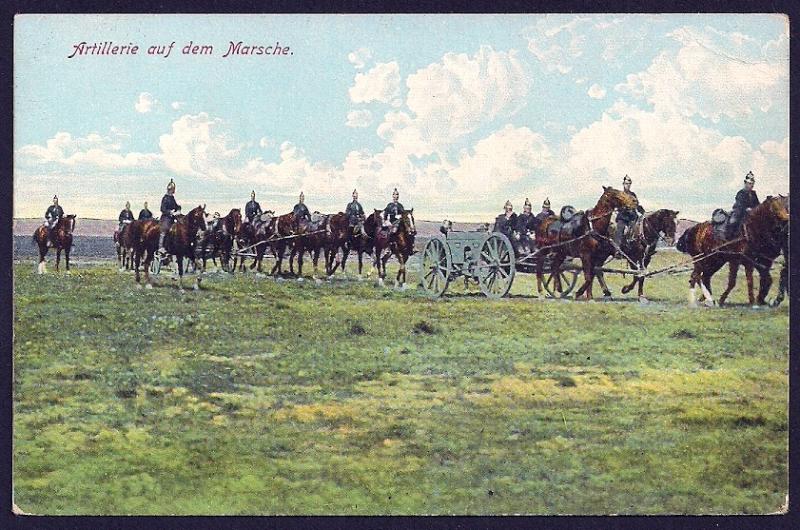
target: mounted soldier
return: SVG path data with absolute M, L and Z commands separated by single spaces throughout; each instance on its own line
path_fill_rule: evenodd
M 125 225 L 129 224 L 134 221 L 134 217 L 132 212 L 130 208 L 130 202 L 126 201 L 125 207 L 120 213 L 118 218 L 119 224 L 119 231 L 121 232 Z
M 263 213 L 262 209 L 260 205 L 255 199 L 256 195 L 255 196 L 255 190 L 251 191 L 250 200 L 246 205 L 245 210 L 245 216 L 249 223 L 253 223 L 255 218 Z
M 545 219 L 552 216 L 556 215 L 552 209 L 551 211 L 551 203 L 547 197 L 542 204 L 542 209 L 536 216 L 537 221 L 540 222 Z
M 305 224 L 311 221 L 311 215 L 307 207 L 304 203 L 304 194 L 301 190 L 299 197 L 299 202 L 294 206 L 293 210 L 295 226 L 294 227 L 296 231 L 302 226 L 301 223 Z
M 617 247 L 621 246 L 623 238 L 629 229 L 636 221 L 640 214 L 644 214 L 645 212 L 642 206 L 638 203 L 638 198 L 634 192 L 630 190 L 632 182 L 631 178 L 626 174 L 623 180 L 623 193 L 633 197 L 637 200 L 637 206 L 635 209 L 631 208 L 623 208 L 619 209 L 616 219 L 616 230 L 614 236 L 614 241 Z
M 729 240 L 734 238 L 738 233 L 742 223 L 750 210 L 761 204 L 754 189 L 755 179 L 751 170 L 745 177 L 744 182 L 744 187 L 738 191 L 735 197 L 735 201 L 732 207 L 730 217 L 726 226 L 725 238 Z
M 45 214 L 45 221 L 44 225 L 47 230 L 47 234 L 48 246 L 55 242 L 52 241 L 52 230 L 64 215 L 63 209 L 59 204 L 57 195 L 54 195 L 53 200 L 53 204 L 48 207 Z
M 160 239 L 159 250 L 164 250 L 163 241 L 164 243 L 164 237 L 174 223 L 175 216 L 181 209 L 180 205 L 178 205 L 174 197 L 176 187 L 174 182 L 171 178 L 167 187 L 167 191 L 162 199 L 160 209 L 161 213 L 160 222 L 160 227 L 161 235 Z
M 504 213 L 498 216 L 496 219 L 493 231 L 503 233 L 506 237 L 511 238 L 513 234 L 512 233 L 517 221 L 517 214 L 513 213 L 513 206 L 510 200 L 507 200 L 504 206 Z
M 392 232 L 396 228 L 398 219 L 400 218 L 405 211 L 405 209 L 401 203 L 399 203 L 399 192 L 395 187 L 392 194 L 392 202 L 388 203 L 383 212 L 383 228 L 392 227 Z
M 143 207 L 143 208 L 140 212 L 138 218 L 139 221 L 149 220 L 153 218 L 153 213 L 149 210 L 147 201 L 145 201 Z
M 354 228 L 364 221 L 364 211 L 362 206 L 358 201 L 358 193 L 355 188 L 352 193 L 352 201 L 346 207 L 345 213 L 347 214 L 348 224 L 351 233 L 354 232 Z

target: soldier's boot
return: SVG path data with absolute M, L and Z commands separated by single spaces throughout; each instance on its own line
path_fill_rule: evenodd
M 617 222 L 617 224 L 614 236 L 615 250 L 615 258 L 623 258 L 622 254 L 620 251 L 626 226 L 621 222 Z

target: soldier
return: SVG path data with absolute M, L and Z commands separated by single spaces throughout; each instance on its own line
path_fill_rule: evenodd
M 636 210 L 628 208 L 619 209 L 616 219 L 617 225 L 614 238 L 617 247 L 621 246 L 624 235 L 630 227 L 637 219 L 639 214 L 644 214 L 644 210 L 642 206 L 637 204 Z M 631 178 L 626 174 L 623 180 L 623 191 L 632 196 L 638 200 L 636 194 L 630 190 L 632 182 Z
M 547 197 L 542 204 L 542 209 L 536 216 L 537 220 L 540 222 L 547 218 L 556 215 L 551 208 L 551 203 Z
M 295 220 L 295 229 L 299 229 L 302 221 L 310 222 L 311 218 L 310 212 L 307 207 L 304 203 L 304 194 L 301 190 L 299 197 L 299 202 L 294 206 L 293 211 L 294 216 Z
M 395 187 L 392 194 L 392 202 L 388 203 L 383 212 L 384 223 L 384 227 L 396 224 L 397 220 L 405 211 L 403 205 L 399 201 L 399 192 Z
M 347 216 L 349 226 L 351 230 L 359 224 L 364 218 L 364 209 L 358 201 L 358 193 L 355 188 L 352 193 L 352 202 L 347 205 L 345 212 Z
M 245 217 L 247 218 L 248 222 L 253 223 L 255 218 L 263 213 L 260 205 L 255 199 L 255 190 L 251 191 L 250 201 L 246 204 L 245 211 Z
M 149 202 L 145 201 L 143 207 L 143 208 L 140 212 L 138 218 L 139 221 L 149 220 L 153 218 L 153 214 L 152 213 L 148 208 L 148 203 Z
M 62 208 L 59 204 L 57 195 L 54 195 L 52 205 L 47 208 L 45 215 L 45 225 L 47 229 L 47 238 L 52 244 L 51 238 L 52 230 L 57 224 L 60 219 L 64 216 L 64 212 Z
M 760 202 L 754 188 L 755 179 L 751 170 L 745 177 L 744 182 L 744 187 L 738 191 L 735 197 L 735 202 L 732 208 L 730 217 L 726 229 L 726 239 L 731 239 L 736 236 L 744 219 L 749 211 L 757 206 Z
M 517 216 L 513 211 L 513 206 L 509 199 L 507 200 L 504 206 L 504 213 L 498 216 L 495 222 L 494 231 L 502 233 L 511 239 L 514 227 L 516 226 Z
M 134 221 L 134 217 L 132 212 L 130 209 L 130 202 L 126 201 L 124 209 L 120 212 L 118 220 L 119 222 L 119 231 L 121 232 L 125 224 L 129 224 Z
M 526 238 L 528 233 L 535 230 L 535 229 L 538 224 L 536 217 L 532 213 L 532 205 L 527 197 L 526 197 L 523 209 L 523 213 L 517 216 L 515 227 L 523 239 Z
M 164 250 L 163 245 L 165 234 L 168 232 L 174 221 L 174 215 L 182 209 L 177 203 L 174 197 L 176 187 L 174 181 L 171 179 L 167 187 L 167 193 L 163 196 L 160 209 L 161 213 L 160 222 L 161 235 L 160 239 L 159 250 Z

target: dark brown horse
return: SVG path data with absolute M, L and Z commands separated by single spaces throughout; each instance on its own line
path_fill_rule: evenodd
M 297 274 L 298 280 L 302 280 L 302 276 L 303 258 L 306 251 L 312 259 L 314 272 L 312 277 L 316 279 L 320 254 L 325 250 L 326 273 L 330 272 L 327 265 L 327 252 L 328 224 L 332 216 L 314 212 L 311 222 L 302 222 L 296 232 L 297 237 L 293 238 L 292 243 L 292 248 L 289 259 L 290 271 L 294 275 L 293 260 L 297 256 L 298 269 Z
M 130 243 L 130 229 L 129 231 L 130 223 L 123 224 L 122 230 L 116 230 L 114 233 L 114 239 L 118 260 L 120 267 L 120 272 L 132 269 L 133 267 L 133 252 Z
M 400 265 L 395 281 L 395 288 L 405 289 L 406 277 L 406 263 L 408 259 L 414 252 L 414 244 L 416 231 L 413 208 L 402 213 L 395 227 L 391 230 L 378 229 L 375 239 L 375 262 L 379 275 L 379 285 L 383 285 L 386 272 L 386 264 L 392 255 L 396 257 Z
M 344 271 L 343 259 L 347 248 L 349 233 L 350 233 L 348 216 L 344 212 L 340 212 L 331 216 L 327 225 L 326 232 L 325 252 L 326 256 L 326 272 L 330 280 L 340 265 Z M 338 257 L 340 249 L 342 253 L 342 258 Z
M 256 244 L 256 256 L 249 269 L 257 268 L 259 274 L 262 270 L 262 260 L 267 247 L 271 248 L 276 261 L 270 272 L 271 275 L 282 274 L 282 263 L 285 253 L 287 247 L 292 244 L 295 234 L 295 218 L 292 212 L 278 216 L 268 215 L 266 220 L 259 225 L 255 225 L 255 241 L 251 244 Z
M 358 254 L 358 277 L 361 278 L 363 267 L 363 254 L 366 253 L 371 256 L 374 254 L 375 242 L 375 236 L 380 227 L 381 211 L 376 210 L 354 227 L 348 227 L 348 233 L 347 244 L 344 250 L 341 266 L 343 271 L 345 270 L 346 261 L 350 251 L 353 250 Z
M 782 248 L 781 252 L 784 258 L 784 262 L 780 272 L 779 287 L 779 291 L 772 304 L 774 308 L 781 304 L 788 290 L 789 254 L 789 223 L 787 222 L 781 235 L 782 241 Z M 787 212 L 789 212 L 789 199 L 788 196 L 782 198 L 786 205 Z
M 145 277 L 145 287 L 149 289 L 152 288 L 152 281 L 149 274 L 150 266 L 156 255 L 158 249 L 160 236 L 160 223 L 156 220 L 151 219 L 149 220 L 135 220 L 128 226 L 127 233 L 133 259 L 133 265 L 137 287 L 141 288 L 139 268 L 142 264 Z
M 657 243 L 662 239 L 669 247 L 674 243 L 676 227 L 676 217 L 679 212 L 667 209 L 661 209 L 647 214 L 641 218 L 637 222 L 631 229 L 626 239 L 621 246 L 624 256 L 632 269 L 646 269 L 656 251 Z M 638 299 L 643 302 L 648 301 L 643 295 L 644 276 L 634 277 L 632 282 L 622 288 L 622 294 L 628 294 L 638 282 Z
M 768 197 L 760 204 L 751 210 L 742 225 L 741 234 L 734 239 L 727 241 L 721 239 L 711 222 L 702 222 L 686 230 L 677 243 L 677 249 L 692 256 L 696 259 L 690 280 L 689 305 L 696 306 L 695 287 L 700 286 L 706 305 L 711 306 L 716 304 L 712 296 L 711 281 L 714 274 L 725 264 L 729 264 L 729 279 L 727 288 L 720 298 L 720 304 L 724 304 L 727 297 L 735 286 L 739 266 L 744 265 L 747 279 L 748 297 L 750 305 L 761 305 L 765 303 L 765 299 L 772 282 L 769 270 L 774 260 L 781 252 L 783 245 L 782 231 L 789 218 L 785 202 L 779 197 Z M 760 277 L 760 287 L 757 300 L 753 291 L 753 268 L 758 269 Z
M 182 279 L 184 272 L 184 258 L 195 263 L 195 247 L 198 231 L 205 231 L 207 227 L 205 217 L 204 206 L 200 205 L 184 216 L 179 217 L 164 236 L 164 247 L 168 255 L 173 256 L 177 265 L 179 280 L 179 290 L 183 292 Z M 193 288 L 197 291 L 200 287 L 201 276 L 196 274 Z
M 49 238 L 47 227 L 43 225 L 36 229 L 33 235 L 33 242 L 38 245 L 39 253 L 39 262 L 37 268 L 38 274 L 44 274 L 46 271 L 45 258 L 48 252 L 48 243 L 49 241 L 56 250 L 56 262 L 55 267 L 57 272 L 59 270 L 60 258 L 62 250 L 64 251 L 66 268 L 68 274 L 70 269 L 69 258 L 71 249 L 73 242 L 73 234 L 75 223 L 76 215 L 72 214 L 61 217 L 57 223 L 50 231 Z
M 542 284 L 545 259 L 549 257 L 551 270 L 559 270 L 567 257 L 579 257 L 584 275 L 584 282 L 575 294 L 576 299 L 585 293 L 588 300 L 592 300 L 592 285 L 596 275 L 606 296 L 612 296 L 599 269 L 615 251 L 611 242 L 610 229 L 610 218 L 616 208 L 635 208 L 639 203 L 634 196 L 610 187 L 603 186 L 604 191 L 593 209 L 584 213 L 579 212 L 567 223 L 562 226 L 554 225 L 559 219 L 555 217 L 548 217 L 541 222 L 536 231 L 536 243 L 539 250 L 550 246 L 550 250 L 540 251 L 537 257 L 537 285 L 539 297 L 543 297 Z M 561 292 L 560 274 L 554 275 L 556 291 Z
M 219 257 L 224 271 L 228 271 L 234 242 L 239 236 L 242 226 L 242 217 L 240 209 L 234 208 L 224 217 L 220 218 L 214 229 L 208 230 L 201 234 L 199 246 L 202 257 L 202 271 L 205 272 L 208 258 L 207 251 L 210 247 L 212 261 L 216 267 L 216 258 Z

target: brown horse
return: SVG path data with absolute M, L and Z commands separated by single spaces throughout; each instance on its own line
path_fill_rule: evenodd
M 340 265 L 344 271 L 343 258 L 348 244 L 349 228 L 349 220 L 347 214 L 340 212 L 330 217 L 326 230 L 325 255 L 326 253 L 326 272 L 330 280 Z M 342 258 L 338 257 L 340 249 L 342 252 Z
M 400 265 L 395 281 L 395 288 L 405 289 L 406 277 L 406 263 L 408 259 L 414 252 L 414 243 L 416 231 L 413 208 L 402 213 L 394 230 L 383 230 L 379 228 L 375 238 L 375 262 L 379 275 L 379 285 L 383 285 L 386 272 L 386 264 L 392 255 L 396 257 Z
M 675 238 L 676 224 L 676 217 L 679 212 L 667 209 L 660 209 L 645 215 L 634 225 L 626 238 L 622 243 L 621 247 L 625 257 L 631 268 L 646 269 L 656 251 L 658 242 L 663 239 L 668 246 L 672 245 Z M 641 302 L 648 302 L 643 295 L 644 276 L 638 276 L 628 285 L 622 287 L 622 294 L 628 294 L 638 282 L 638 297 Z
M 781 235 L 782 241 L 782 248 L 781 252 L 784 258 L 784 262 L 780 272 L 779 287 L 779 291 L 771 306 L 776 307 L 781 304 L 788 290 L 789 253 L 789 224 L 787 221 Z M 781 196 L 786 206 L 787 212 L 789 212 L 789 200 L 788 196 Z
M 298 271 L 296 275 L 299 281 L 302 281 L 302 276 L 303 258 L 306 251 L 312 259 L 314 272 L 312 277 L 316 279 L 320 254 L 325 250 L 326 273 L 330 272 L 327 265 L 327 250 L 328 224 L 332 216 L 314 212 L 311 222 L 302 222 L 295 234 L 299 237 L 293 238 L 291 251 L 289 260 L 290 268 L 290 272 L 294 275 L 293 260 L 297 255 Z
M 638 201 L 634 196 L 610 187 L 603 186 L 604 191 L 593 209 L 584 213 L 579 212 L 567 223 L 562 226 L 554 225 L 559 219 L 553 216 L 542 220 L 536 231 L 536 242 L 539 249 L 552 248 L 548 251 L 540 251 L 537 258 L 537 285 L 539 297 L 543 297 L 542 284 L 545 259 L 549 257 L 551 270 L 559 270 L 567 257 L 579 257 L 584 275 L 584 282 L 575 294 L 576 300 L 585 292 L 587 300 L 592 300 L 592 285 L 596 275 L 606 296 L 612 296 L 606 284 L 600 268 L 615 251 L 610 238 L 610 218 L 616 208 L 636 208 Z M 556 291 L 561 292 L 560 274 L 554 275 Z
M 739 266 L 744 264 L 747 281 L 749 303 L 754 306 L 763 304 L 772 282 L 769 270 L 774 260 L 782 251 L 783 241 L 782 231 L 789 218 L 786 203 L 779 197 L 768 197 L 760 204 L 751 210 L 742 225 L 741 235 L 729 241 L 720 238 L 712 223 L 707 221 L 696 225 L 685 231 L 678 242 L 677 249 L 696 258 L 690 279 L 689 306 L 696 306 L 695 288 L 699 284 L 707 306 L 716 305 L 712 295 L 711 280 L 714 274 L 725 264 L 729 264 L 729 276 L 728 285 L 719 302 L 723 304 L 735 285 Z M 760 277 L 759 295 L 756 300 L 753 290 L 753 268 L 758 269 Z
M 33 234 L 33 242 L 38 245 L 39 253 L 39 262 L 37 268 L 38 274 L 44 274 L 46 271 L 45 258 L 48 252 L 48 242 L 52 243 L 56 251 L 56 262 L 55 266 L 57 273 L 59 268 L 61 252 L 64 251 L 66 268 L 68 274 L 70 269 L 69 257 L 73 241 L 73 234 L 75 223 L 76 215 L 72 214 L 61 217 L 57 223 L 50 231 L 49 238 L 47 227 L 43 225 L 38 227 Z
M 207 230 L 204 207 L 200 205 L 184 216 L 179 217 L 164 236 L 164 247 L 168 255 L 173 256 L 177 265 L 179 280 L 179 290 L 183 292 L 182 280 L 184 272 L 184 258 L 195 263 L 195 245 L 198 232 Z M 195 276 L 194 289 L 199 291 L 201 278 L 199 274 Z
M 133 259 L 133 266 L 135 273 L 135 279 L 138 288 L 141 288 L 139 268 L 142 264 L 145 277 L 145 287 L 149 289 L 152 288 L 152 281 L 149 274 L 150 265 L 155 257 L 158 249 L 160 236 L 160 223 L 156 220 L 151 219 L 149 220 L 135 220 L 128 227 L 126 231 Z
M 251 270 L 257 267 L 259 274 L 262 270 L 262 260 L 267 247 L 270 247 L 275 258 L 276 262 L 269 275 L 282 274 L 282 263 L 285 253 L 286 248 L 291 244 L 294 235 L 295 223 L 294 215 L 292 212 L 278 216 L 273 216 L 271 211 L 264 222 L 255 226 L 254 235 L 255 240 L 252 244 L 256 244 L 256 256 L 250 267 Z
M 221 217 L 218 223 L 214 229 L 205 231 L 200 238 L 199 246 L 202 257 L 202 272 L 206 271 L 207 260 L 208 256 L 206 251 L 211 247 L 211 255 L 212 261 L 216 268 L 216 258 L 219 257 L 224 271 L 228 271 L 234 242 L 239 236 L 242 226 L 242 217 L 240 209 L 234 207 L 225 217 Z
M 132 269 L 133 261 L 133 252 L 130 243 L 130 229 L 129 231 L 130 223 L 123 224 L 122 230 L 116 230 L 113 235 L 117 254 L 118 262 L 120 266 L 120 272 Z
M 358 277 L 361 278 L 363 267 L 363 254 L 366 253 L 371 256 L 374 254 L 375 242 L 375 236 L 380 227 L 381 211 L 377 209 L 364 220 L 354 227 L 348 227 L 348 233 L 347 244 L 344 250 L 341 266 L 344 272 L 345 266 L 350 250 L 356 250 L 358 257 Z

